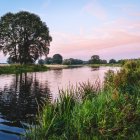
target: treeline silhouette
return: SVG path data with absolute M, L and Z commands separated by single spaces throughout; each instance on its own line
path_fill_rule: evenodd
M 117 60 L 113 59 L 113 58 L 108 61 L 104 59 L 101 59 L 99 55 L 92 55 L 90 59 L 86 61 L 79 59 L 71 58 L 67 59 L 63 59 L 63 56 L 60 54 L 56 54 L 51 58 L 52 57 L 48 57 L 44 59 L 39 59 L 38 64 L 57 64 L 70 65 L 74 65 L 89 64 L 124 64 L 126 61 L 131 60 L 139 60 L 139 58 L 137 59 L 125 59 Z

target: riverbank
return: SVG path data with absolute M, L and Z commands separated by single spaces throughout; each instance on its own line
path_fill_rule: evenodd
M 36 65 L 38 64 L 31 65 L 33 64 L 29 65 L 25 65 L 13 64 L 9 65 L 11 64 L 0 64 L 0 74 L 12 74 L 28 72 L 34 72 L 45 71 L 50 70 L 61 69 L 72 68 L 76 68 L 85 66 L 96 67 L 104 66 L 117 67 L 122 65 L 119 64 L 95 64 L 79 65 L 61 65 L 57 64 L 51 65 Z
M 123 65 L 119 64 L 87 64 L 87 66 L 96 67 L 104 66 L 105 68 L 105 66 L 116 67 L 121 67 Z
M 81 67 L 86 65 L 63 65 L 55 64 L 53 65 L 43 65 L 49 68 L 50 69 L 59 69 L 72 68 Z
M 12 64 L 12 65 L 5 64 L 3 65 L 4 64 L 0 65 L 0 74 L 16 74 L 20 73 L 33 72 L 43 71 L 47 71 L 49 69 L 45 66 L 41 65 L 16 65 Z
M 98 67 L 102 66 L 107 67 L 105 66 L 116 67 L 121 67 L 121 64 L 88 64 L 74 65 L 63 65 L 59 64 L 61 65 L 57 64 L 53 64 L 55 65 L 44 65 L 46 66 L 50 69 L 58 69 L 71 68 L 81 67 L 85 66 L 94 67 Z
M 94 139 L 92 140 L 111 139 L 119 139 L 136 140 L 140 139 L 140 78 L 140 64 L 135 62 L 127 62 L 121 70 L 116 73 L 110 70 L 106 74 L 105 78 L 104 87 L 101 89 L 100 83 L 96 82 L 96 84 L 86 83 L 80 83 L 78 87 L 74 88 L 72 87 L 65 91 L 61 90 L 59 92 L 59 99 L 51 105 L 51 103 L 44 105 L 42 112 L 39 112 L 37 119 L 39 123 L 33 128 L 31 127 L 26 136 L 32 140 L 38 139 L 43 140 L 47 139 L 54 140 L 65 139 L 74 140 L 72 139 L 82 140 L 86 139 L 87 140 Z

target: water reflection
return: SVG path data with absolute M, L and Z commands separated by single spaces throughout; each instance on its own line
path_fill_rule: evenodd
M 100 67 L 98 66 L 91 66 L 91 71 L 99 71 Z
M 17 135 L 18 130 L 17 132 L 18 127 L 20 129 L 27 126 L 24 125 L 25 122 L 29 122 L 33 123 L 35 116 L 38 110 L 38 105 L 41 105 L 44 100 L 44 99 L 51 100 L 51 97 L 50 90 L 48 87 L 47 80 L 45 84 L 38 81 L 37 77 L 36 79 L 36 74 L 33 75 L 32 73 L 26 74 L 28 73 L 23 73 L 25 74 L 16 75 L 13 79 L 12 83 L 9 86 L 5 85 L 3 89 L 0 90 L 0 131 L 8 133 L 11 128 L 8 126 L 14 127 L 12 126 L 17 127 L 16 130 L 17 131 L 12 133 Z M 11 134 L 11 129 L 10 132 Z M 1 134 L 0 136 L 1 138 Z
M 58 69 L 53 71 L 54 74 L 53 74 L 55 78 L 56 79 L 60 79 L 62 77 L 63 71 L 62 69 Z

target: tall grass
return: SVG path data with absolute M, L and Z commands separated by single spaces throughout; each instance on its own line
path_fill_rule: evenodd
M 134 86 L 135 90 L 135 94 L 131 94 L 124 88 L 122 91 L 121 87 L 115 87 L 115 80 L 116 76 L 119 76 L 119 72 L 116 74 L 112 73 L 107 75 L 105 81 L 105 88 L 101 89 L 97 83 L 94 85 L 89 82 L 80 84 L 78 87 L 74 88 L 73 87 L 68 90 L 59 90 L 60 97 L 52 104 L 45 105 L 42 112 L 39 112 L 38 119 L 38 123 L 35 127 L 31 127 L 31 128 L 26 135 L 29 140 L 89 140 L 132 140 L 140 140 L 140 95 L 139 90 L 140 92 L 140 86 Z M 136 84 L 139 81 L 140 79 L 136 79 Z M 129 81 L 125 81 L 127 86 L 128 83 L 129 85 Z

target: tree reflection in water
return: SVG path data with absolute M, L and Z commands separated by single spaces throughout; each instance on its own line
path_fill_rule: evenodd
M 91 71 L 99 71 L 100 67 L 98 66 L 91 66 Z
M 11 126 L 23 127 L 21 123 L 22 122 L 26 123 L 26 122 L 30 123 L 29 122 L 33 123 L 34 121 L 35 116 L 37 113 L 38 109 L 38 105 L 42 105 L 44 99 L 48 101 L 52 100 L 51 99 L 51 95 L 47 82 L 45 84 L 39 83 L 38 79 L 36 78 L 36 74 L 33 75 L 33 73 L 26 73 L 22 74 L 16 75 L 13 81 L 9 87 L 5 87 L 4 90 L 0 91 L 0 118 L 5 120 L 2 123 L 5 125 Z

